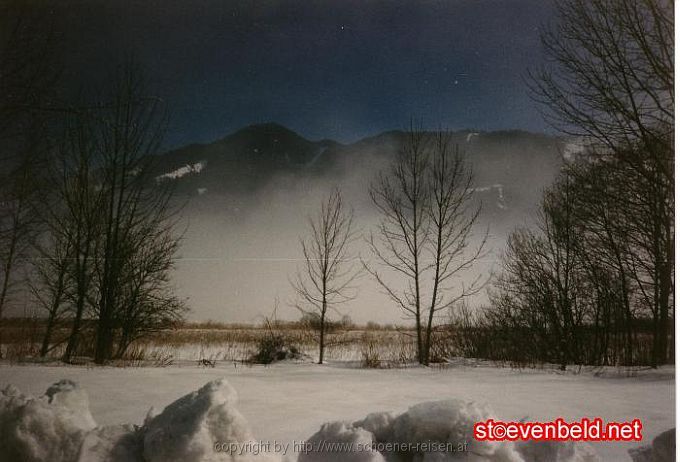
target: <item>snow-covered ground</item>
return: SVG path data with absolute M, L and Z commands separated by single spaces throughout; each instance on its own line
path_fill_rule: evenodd
M 62 379 L 74 380 L 88 394 L 92 416 L 99 426 L 125 423 L 142 424 L 151 406 L 158 412 L 182 396 L 200 388 L 211 380 L 226 378 L 239 395 L 238 409 L 250 424 L 254 437 L 260 441 L 281 442 L 303 441 L 318 431 L 322 423 L 337 420 L 357 421 L 372 412 L 383 411 L 404 412 L 409 406 L 426 401 L 450 399 L 472 400 L 489 406 L 499 418 L 507 420 L 552 420 L 560 416 L 567 421 L 579 420 L 584 417 L 601 417 L 606 421 L 629 421 L 635 418 L 641 419 L 646 444 L 659 433 L 674 426 L 674 368 L 657 371 L 642 371 L 631 377 L 611 369 L 598 376 L 588 372 L 578 374 L 531 370 L 518 370 L 489 367 L 456 366 L 443 369 L 412 368 L 375 370 L 349 368 L 340 363 L 323 365 L 285 363 L 267 367 L 223 364 L 211 369 L 187 365 L 162 368 L 97 368 L 29 365 L 0 366 L 0 389 L 11 383 L 23 393 L 41 396 L 51 384 Z M 592 445 L 604 461 L 629 461 L 627 451 L 640 443 L 600 443 Z

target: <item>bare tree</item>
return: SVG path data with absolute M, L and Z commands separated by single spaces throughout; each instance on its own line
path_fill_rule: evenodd
M 29 283 L 34 297 L 40 308 L 45 311 L 47 319 L 39 356 L 44 357 L 62 342 L 54 342 L 53 334 L 56 327 L 70 312 L 68 301 L 68 295 L 71 291 L 69 274 L 70 264 L 73 254 L 70 240 L 61 240 L 62 236 L 48 236 L 50 242 L 37 246 L 38 258 L 34 260 L 33 270 L 34 274 Z
M 53 32 L 47 11 L 40 6 L 18 1 L 8 1 L 0 4 L 0 323 L 6 308 L 12 299 L 12 293 L 18 282 L 23 282 L 34 238 L 38 232 L 34 209 L 37 188 L 39 184 L 38 166 L 46 153 L 50 141 L 47 128 L 49 119 L 45 107 L 49 105 L 58 74 L 55 70 Z
M 481 204 L 475 204 L 472 172 L 465 163 L 457 146 L 452 146 L 450 132 L 440 131 L 435 136 L 434 145 L 429 174 L 430 204 L 428 210 L 431 234 L 428 238 L 428 250 L 431 255 L 431 261 L 427 269 L 432 270 L 432 287 L 425 332 L 424 356 L 425 366 L 431 361 L 431 348 L 435 314 L 443 310 L 447 310 L 478 292 L 483 286 L 480 275 L 467 285 L 454 283 L 481 257 L 489 231 L 484 233 L 479 241 L 470 249 L 470 241 L 481 210 Z
M 558 362 L 565 368 L 568 363 L 603 365 L 657 364 L 659 351 L 659 310 L 655 311 L 655 278 L 659 274 L 654 256 L 649 250 L 647 240 L 655 231 L 651 220 L 646 211 L 644 191 L 640 189 L 641 181 L 628 165 L 612 159 L 608 161 L 590 159 L 568 165 L 553 186 L 545 193 L 537 229 L 521 229 L 511 234 L 504 260 L 504 271 L 496 280 L 490 315 L 495 331 L 506 333 L 515 344 L 525 347 L 507 349 L 513 359 Z M 652 349 L 647 347 L 647 321 L 651 321 Z
M 142 73 L 134 64 L 127 64 L 120 72 L 109 100 L 104 102 L 96 113 L 97 151 L 101 159 L 101 195 L 102 199 L 101 228 L 96 256 L 98 299 L 96 303 L 97 319 L 95 354 L 95 362 L 102 363 L 112 357 L 116 325 L 116 317 L 124 298 L 126 275 L 126 262 L 133 258 L 141 243 L 147 238 L 152 238 L 156 230 L 150 223 L 158 225 L 168 218 L 169 189 L 156 188 L 151 177 L 151 162 L 160 144 L 165 123 L 160 100 L 147 94 L 147 85 Z
M 543 33 L 543 41 L 551 61 L 549 66 L 531 74 L 535 98 L 544 105 L 547 120 L 565 133 L 588 137 L 601 155 L 614 157 L 619 164 L 625 164 L 637 191 L 620 197 L 627 202 L 622 208 L 638 211 L 633 213 L 627 229 L 635 241 L 634 252 L 629 255 L 637 268 L 647 267 L 646 276 L 634 271 L 635 281 L 654 320 L 654 364 L 664 362 L 668 354 L 668 338 L 672 306 L 674 267 L 674 79 L 673 2 L 658 0 L 571 0 L 558 3 L 559 24 Z
M 338 306 L 356 297 L 356 289 L 352 284 L 359 273 L 353 262 L 350 247 L 355 237 L 353 211 L 345 206 L 340 190 L 334 189 L 322 203 L 317 215 L 308 219 L 309 236 L 300 242 L 304 259 L 303 268 L 299 270 L 292 284 L 299 299 L 296 307 L 304 313 L 318 318 L 319 363 L 323 364 L 326 342 L 326 334 L 330 311 L 337 311 Z
M 131 230 L 126 240 L 126 257 L 123 263 L 120 300 L 116 315 L 116 326 L 120 328 L 120 336 L 115 357 L 122 357 L 132 342 L 151 333 L 176 326 L 182 320 L 187 308 L 184 302 L 173 294 L 170 276 L 175 267 L 175 258 L 181 243 L 175 229 L 176 223 L 168 215 L 170 195 L 161 194 L 158 200 L 151 202 L 155 205 L 148 209 L 140 225 Z
M 415 324 L 418 362 L 426 365 L 430 363 L 433 332 L 437 313 L 448 308 L 479 291 L 482 285 L 478 277 L 466 287 L 455 283 L 481 256 L 486 237 L 471 249 L 469 243 L 481 209 L 473 201 L 472 176 L 457 148 L 452 147 L 450 132 L 442 131 L 432 135 L 412 127 L 409 131 L 389 174 L 379 174 L 370 190 L 371 198 L 381 214 L 381 221 L 376 232 L 370 235 L 368 243 L 377 261 L 376 267 L 363 263 L 368 272 L 372 274 L 385 292 Z M 406 288 L 401 290 L 390 284 L 377 266 L 406 278 Z
M 130 344 L 142 336 L 175 325 L 187 308 L 173 293 L 170 276 L 182 236 L 176 232 L 176 208 L 172 202 L 172 190 L 168 184 L 159 185 L 154 181 L 152 164 L 164 124 L 158 99 L 147 96 L 141 70 L 128 64 L 119 75 L 112 95 L 102 103 L 70 114 L 68 126 L 55 153 L 50 184 L 46 191 L 42 214 L 47 230 L 41 246 L 42 263 L 37 267 L 39 276 L 35 292 L 41 294 L 49 316 L 56 317 L 65 310 L 71 320 L 71 327 L 63 360 L 68 361 L 78 352 L 88 319 L 93 320 L 95 362 L 100 363 L 124 354 Z M 51 343 L 47 336 L 44 344 Z
M 14 171 L 10 178 L 5 178 L 1 193 L 4 200 L 0 206 L 0 317 L 18 279 L 14 271 L 17 263 L 26 258 L 35 232 L 35 223 L 33 205 L 33 200 L 35 196 L 35 187 L 30 177 L 31 173 L 27 164 Z
M 591 137 L 606 146 L 636 167 L 651 172 L 650 167 L 657 169 L 670 181 L 673 177 L 672 159 L 674 116 L 674 83 L 673 2 L 661 0 L 570 0 L 557 3 L 559 23 L 552 29 L 545 30 L 542 39 L 551 62 L 549 66 L 532 74 L 534 96 L 544 105 L 547 120 L 566 133 Z
M 570 184 L 546 192 L 539 217 L 538 230 L 520 229 L 510 235 L 503 263 L 503 272 L 495 282 L 495 290 L 490 293 L 497 327 L 512 326 L 513 341 L 525 349 L 522 353 L 532 360 L 558 362 L 564 370 L 568 364 L 582 364 L 580 334 L 586 320 L 587 298 L 584 288 L 578 248 L 579 229 L 574 217 L 573 196 Z
M 611 364 L 616 363 L 633 364 L 635 316 L 634 310 L 635 298 L 634 283 L 636 274 L 641 270 L 631 258 L 635 251 L 633 247 L 629 202 L 626 198 L 632 193 L 630 185 L 636 182 L 634 171 L 612 158 L 607 161 L 600 160 L 595 162 L 588 160 L 573 162 L 562 171 L 574 185 L 576 218 L 580 225 L 581 243 L 581 257 L 591 285 L 596 310 L 592 320 L 595 329 L 603 332 L 595 339 L 601 355 L 593 363 Z M 623 349 L 623 358 L 618 357 Z
M 52 170 L 56 172 L 53 185 L 47 193 L 53 193 L 57 200 L 45 200 L 51 206 L 45 212 L 47 226 L 52 239 L 53 248 L 43 251 L 51 262 L 57 278 L 63 270 L 67 274 L 69 289 L 66 293 L 70 304 L 71 328 L 63 358 L 67 363 L 77 353 L 80 343 L 84 318 L 92 305 L 91 300 L 95 292 L 95 280 L 96 268 L 94 264 L 97 250 L 97 240 L 101 230 L 102 191 L 96 158 L 96 136 L 92 122 L 87 115 L 73 116 L 58 149 L 57 163 Z M 67 253 L 70 258 L 62 259 L 62 253 Z
M 399 289 L 390 284 L 376 267 L 364 263 L 365 269 L 373 276 L 384 291 L 401 309 L 410 318 L 415 319 L 416 331 L 416 347 L 418 363 L 425 363 L 422 322 L 423 310 L 422 280 L 426 265 L 423 262 L 423 255 L 429 234 L 429 223 L 428 218 L 430 195 L 428 184 L 429 152 L 426 146 L 425 132 L 412 126 L 407 135 L 388 174 L 379 173 L 375 181 L 370 187 L 370 196 L 381 216 L 381 220 L 376 231 L 371 233 L 368 239 L 368 243 L 380 267 L 406 278 L 406 289 Z

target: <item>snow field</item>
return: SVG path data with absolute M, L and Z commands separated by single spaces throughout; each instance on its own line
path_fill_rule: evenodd
M 271 367 L 204 369 L 188 367 L 116 369 L 34 366 L 0 367 L 0 387 L 15 383 L 26 395 L 13 388 L 3 392 L 0 407 L 2 434 L 11 436 L 2 439 L 0 454 L 4 454 L 8 444 L 33 450 L 35 454 L 25 460 L 42 460 L 38 449 L 62 446 L 48 441 L 65 441 L 62 460 L 100 461 L 105 453 L 109 460 L 139 460 L 140 453 L 149 460 L 231 460 L 216 452 L 210 442 L 303 441 L 399 441 L 416 442 L 428 439 L 456 442 L 472 440 L 465 433 L 469 423 L 491 414 L 510 421 L 525 418 L 548 420 L 560 416 L 568 420 L 599 416 L 607 420 L 643 419 L 645 441 L 650 444 L 653 436 L 673 426 L 673 370 L 633 377 L 612 376 L 605 379 L 588 375 L 564 375 L 533 371 L 519 372 L 505 369 L 462 367 L 436 371 L 420 368 L 373 371 L 304 364 L 282 364 Z M 478 445 L 469 446 L 465 460 L 457 453 L 434 455 L 412 454 L 412 461 L 442 460 L 515 461 L 542 460 L 578 461 L 595 460 L 587 449 L 562 445 Z M 603 460 L 630 460 L 626 451 L 640 444 L 606 443 L 591 446 Z M 337 459 L 302 454 L 300 460 L 391 461 L 389 454 L 352 452 Z M 69 377 L 83 387 L 65 381 L 52 392 L 38 399 L 27 395 L 39 396 L 61 377 Z M 79 460 L 72 457 L 79 441 L 83 442 Z M 264 455 L 247 454 L 246 460 L 264 460 Z M 241 400 L 237 410 L 235 389 L 239 390 Z M 148 409 L 166 409 L 156 416 Z M 22 433 L 8 431 L 17 428 L 30 428 Z M 288 453 L 285 460 L 295 460 L 295 455 Z M 17 420 L 33 424 L 17 426 Z M 101 426 L 94 427 L 92 416 Z

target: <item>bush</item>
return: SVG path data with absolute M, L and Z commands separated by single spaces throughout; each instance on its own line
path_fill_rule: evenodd
M 379 355 L 378 347 L 375 340 L 372 336 L 365 336 L 362 340 L 361 350 L 362 360 L 362 366 L 366 368 L 379 368 L 381 365 L 381 361 Z
M 293 345 L 287 345 L 287 340 L 283 335 L 270 333 L 260 339 L 258 346 L 258 352 L 251 358 L 251 362 L 259 364 L 270 364 L 274 362 L 289 359 L 301 359 L 302 355 L 299 349 Z

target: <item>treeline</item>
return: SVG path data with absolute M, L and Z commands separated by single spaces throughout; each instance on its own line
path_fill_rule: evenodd
M 560 25 L 544 33 L 543 40 L 552 66 L 532 74 L 533 92 L 545 109 L 548 120 L 567 134 L 580 135 L 587 145 L 585 153 L 567 162 L 552 188 L 545 192 L 536 228 L 518 230 L 509 237 L 502 271 L 492 288 L 492 307 L 480 321 L 484 332 L 493 332 L 498 354 L 512 360 L 545 361 L 565 364 L 662 364 L 673 358 L 674 282 L 674 118 L 673 6 L 654 0 L 627 1 L 619 0 L 573 0 L 559 4 Z
M 63 135 L 55 149 L 44 186 L 38 190 L 47 194 L 40 202 L 37 214 L 45 228 L 35 246 L 37 256 L 31 286 L 36 299 L 47 314 L 48 324 L 41 351 L 42 356 L 62 341 L 66 342 L 63 358 L 66 362 L 79 353 L 86 320 L 90 320 L 92 344 L 87 352 L 99 363 L 122 356 L 133 341 L 146 334 L 168 327 L 180 319 L 186 307 L 172 292 L 169 278 L 179 244 L 179 235 L 172 230 L 175 223 L 171 202 L 171 190 L 164 185 L 156 185 L 150 168 L 164 127 L 158 99 L 148 97 L 141 74 L 129 65 L 117 79 L 116 88 L 104 103 L 91 110 L 77 112 L 69 116 Z M 67 339 L 53 341 L 51 325 L 62 317 L 71 318 L 71 329 Z
M 107 83 L 108 90 L 96 92 L 94 96 L 73 98 L 64 89 L 55 46 L 56 42 L 48 11 L 19 2 L 2 5 L 0 44 L 0 154 L 3 167 L 0 178 L 0 323 L 7 307 L 23 299 L 31 306 L 37 306 L 47 322 L 39 354 L 44 356 L 58 348 L 64 362 L 84 354 L 99 363 L 124 355 L 129 345 L 139 337 L 166 327 L 182 319 L 186 306 L 173 293 L 170 280 L 180 236 L 175 229 L 175 212 L 168 186 L 156 184 L 151 169 L 166 124 L 162 102 L 151 94 L 140 69 L 132 63 L 123 66 Z
M 498 350 L 512 360 L 566 364 L 630 365 L 639 364 L 662 364 L 672 357 L 673 312 L 673 185 L 659 177 L 649 182 L 639 170 L 631 168 L 612 156 L 593 155 L 567 165 L 553 187 L 545 193 L 537 229 L 520 229 L 509 237 L 502 270 L 491 292 L 492 307 L 485 317 L 486 326 L 497 335 L 496 342 L 502 345 Z

